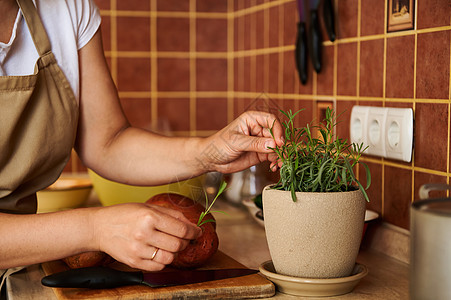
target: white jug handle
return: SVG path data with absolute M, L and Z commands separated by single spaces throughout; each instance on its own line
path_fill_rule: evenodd
M 419 192 L 420 199 L 428 199 L 429 197 L 429 193 L 430 191 L 439 190 L 437 191 L 451 190 L 451 186 L 447 184 L 441 183 L 427 183 L 429 184 L 425 184 L 420 187 Z

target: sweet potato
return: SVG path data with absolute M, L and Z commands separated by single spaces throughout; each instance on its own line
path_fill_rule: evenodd
M 180 268 L 194 268 L 203 265 L 210 257 L 216 253 L 219 244 L 219 240 L 216 231 L 216 222 L 210 222 L 202 225 L 203 234 L 195 240 L 192 240 L 186 248 L 178 253 L 171 265 Z M 166 207 L 177 210 L 183 213 L 186 218 L 196 225 L 200 215 L 205 209 L 201 204 L 195 202 L 191 199 L 177 194 L 169 193 L 156 195 L 145 202 L 147 203 Z M 205 216 L 204 220 L 214 219 L 213 215 L 209 214 Z

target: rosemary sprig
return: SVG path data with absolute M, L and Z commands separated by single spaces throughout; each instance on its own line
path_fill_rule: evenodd
M 301 110 L 293 114 L 291 110 L 281 111 L 288 119 L 282 123 L 285 130 L 285 144 L 271 148 L 278 156 L 282 164 L 280 171 L 280 179 L 274 188 L 291 192 L 293 201 L 296 201 L 295 192 L 335 192 L 346 191 L 354 189 L 356 184 L 363 193 L 365 200 L 370 201 L 366 192 L 371 182 L 371 175 L 367 165 L 359 161 L 362 153 L 367 149 L 361 144 L 349 144 L 347 140 L 338 138 L 333 133 L 337 123 L 335 112 L 331 109 L 327 108 L 324 122 L 316 126 L 307 125 L 303 128 L 296 128 L 294 124 L 294 118 Z M 357 179 L 353 170 L 359 163 L 365 168 L 367 181 L 366 189 Z M 314 137 L 313 130 L 318 130 L 320 138 Z M 274 139 L 272 126 L 270 132 Z
M 212 212 L 226 213 L 222 211 L 211 211 L 211 209 L 213 205 L 217 199 L 223 192 L 225 189 L 227 185 L 228 184 L 224 181 L 223 181 L 220 186 L 218 190 L 217 194 L 210 204 L 210 206 L 208 202 L 208 197 L 205 191 L 206 204 L 205 207 L 206 207 L 205 211 L 200 214 L 197 226 L 201 227 L 200 226 L 206 223 L 213 222 L 215 222 L 215 220 L 213 219 L 202 220 L 206 217 L 205 216 Z

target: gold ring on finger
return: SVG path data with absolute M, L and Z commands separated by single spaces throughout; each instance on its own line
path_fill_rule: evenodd
M 155 247 L 155 250 L 152 255 L 150 259 L 151 260 L 153 260 L 157 254 L 157 253 L 159 250 L 159 248 Z

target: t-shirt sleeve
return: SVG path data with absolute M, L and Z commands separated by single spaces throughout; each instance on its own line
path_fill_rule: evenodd
M 74 0 L 74 4 L 76 12 L 76 18 L 77 24 L 75 29 L 77 33 L 77 46 L 78 50 L 84 47 L 92 38 L 99 28 L 101 22 L 101 18 L 99 10 L 93 0 Z

